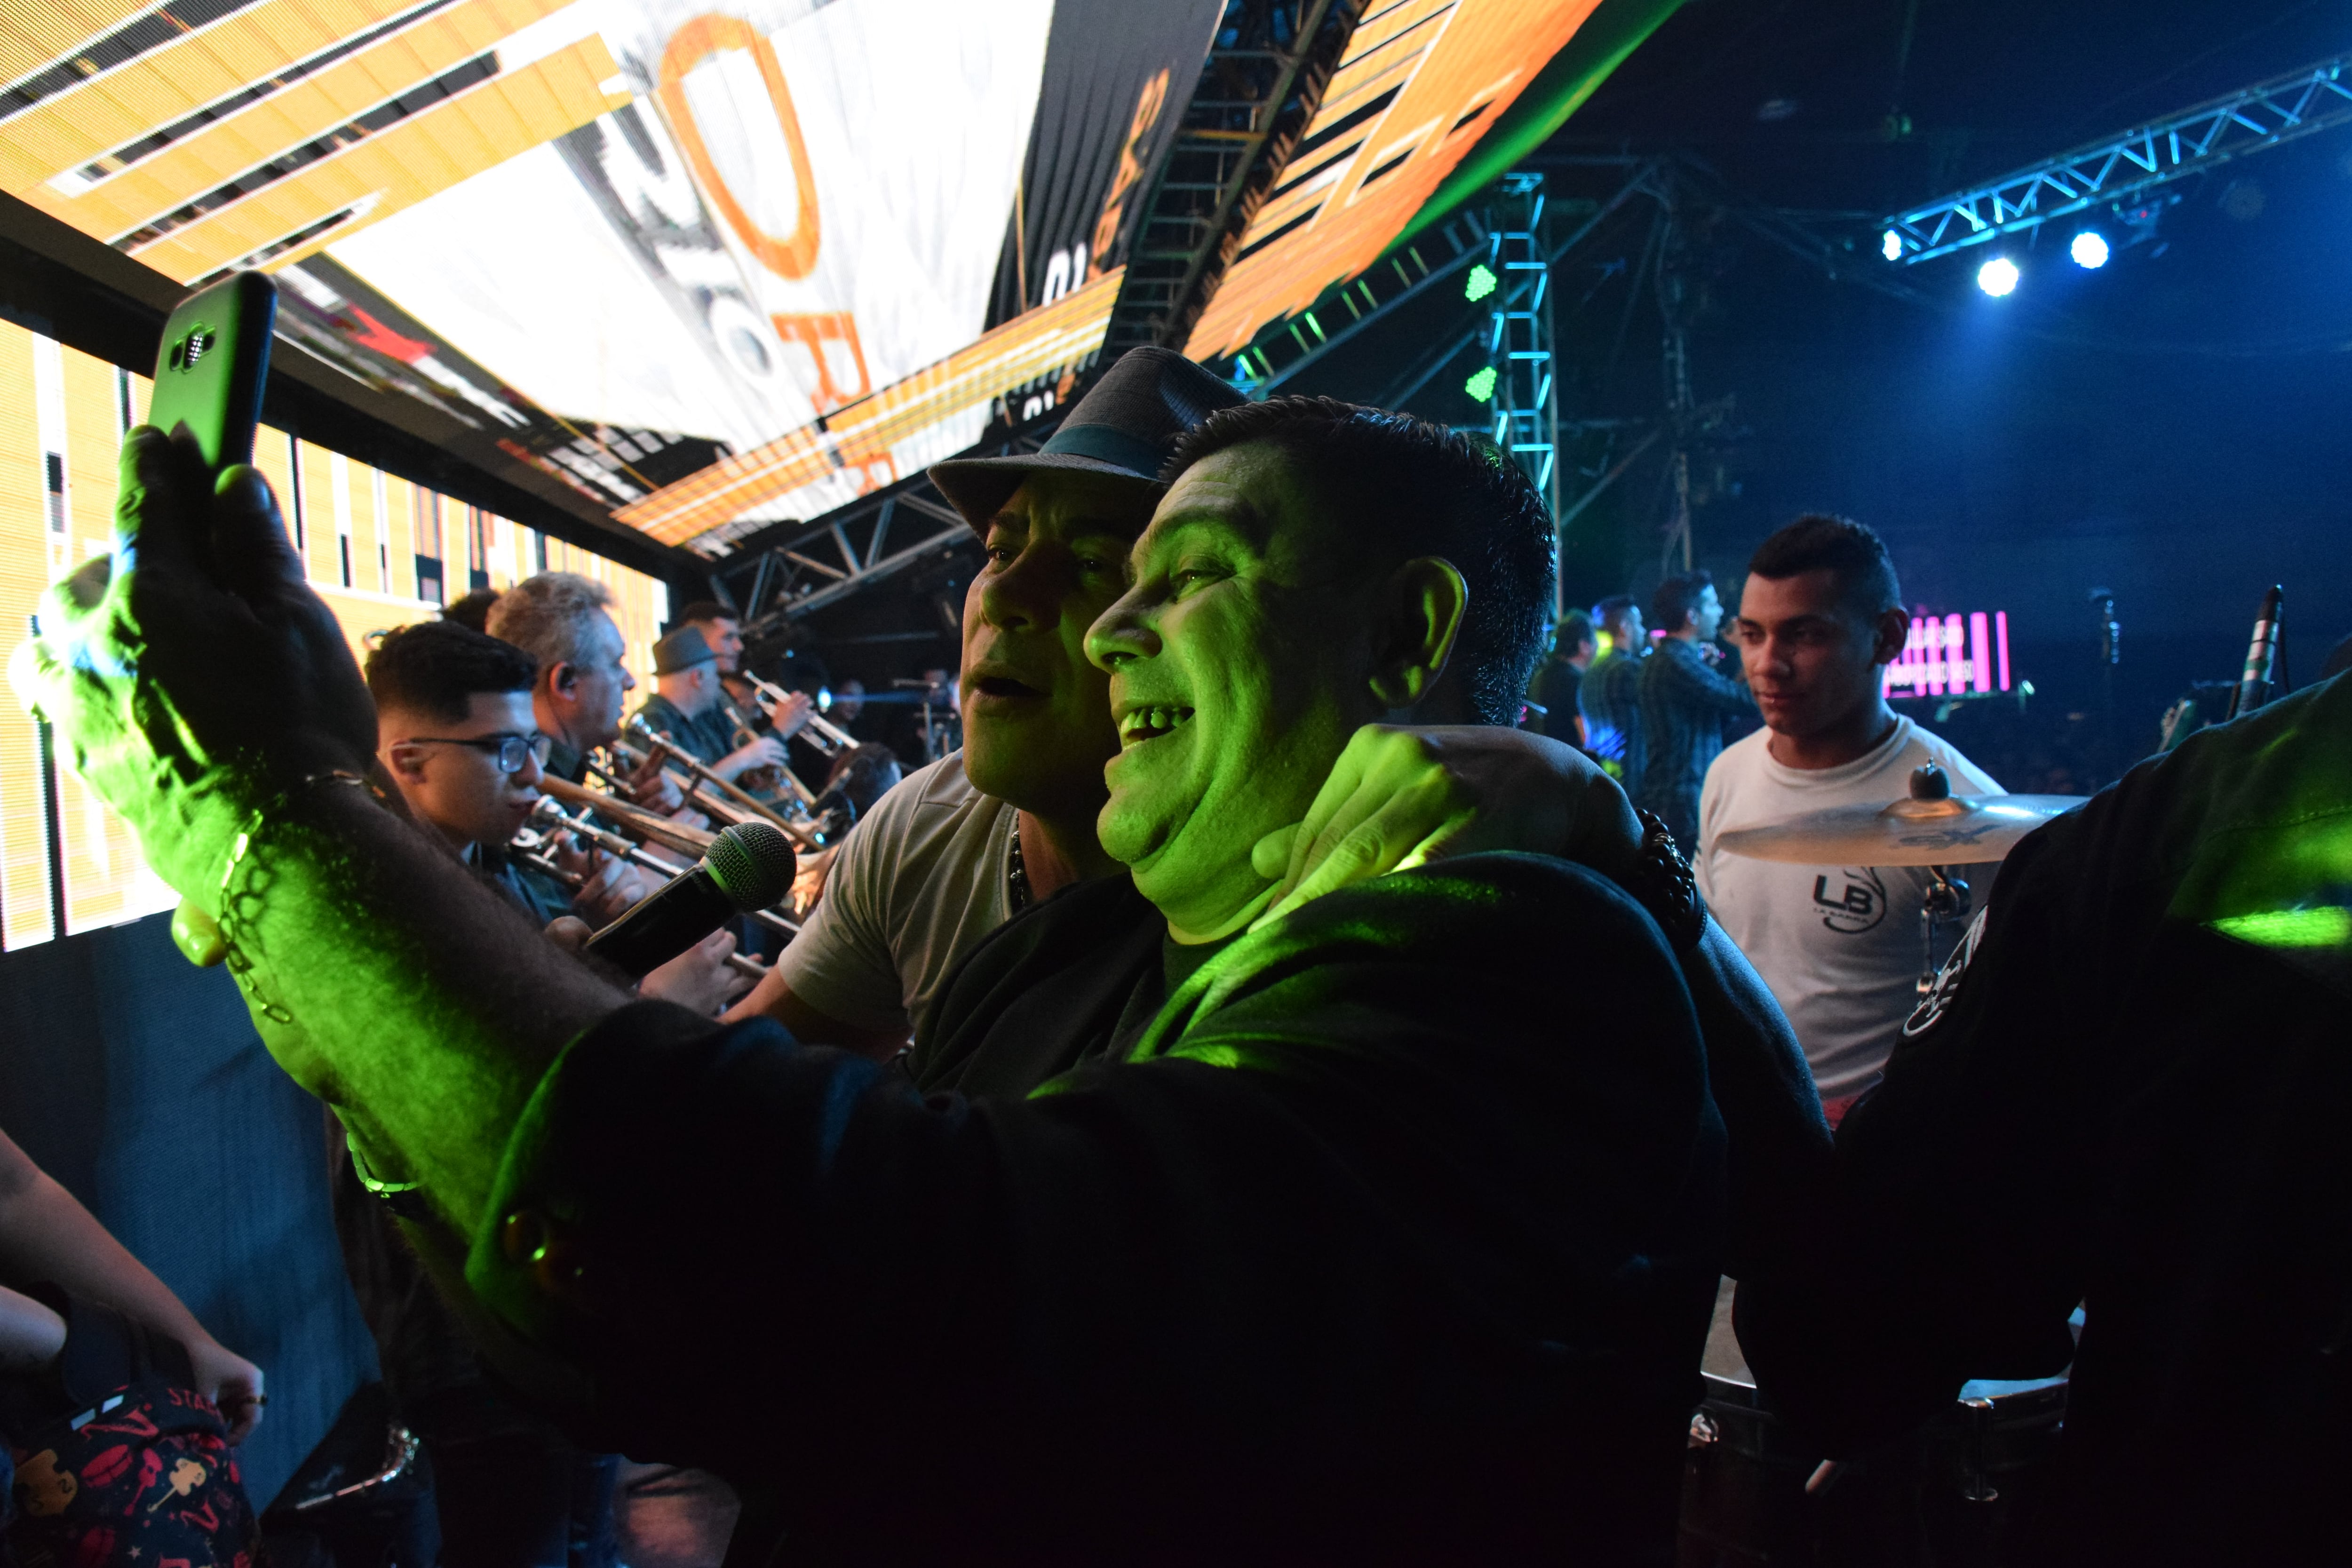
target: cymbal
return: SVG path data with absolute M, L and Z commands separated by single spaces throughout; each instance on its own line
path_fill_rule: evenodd
M 1720 834 L 1715 843 L 1728 853 L 1769 861 L 1814 865 L 1894 866 L 1938 865 L 1998 862 L 2034 828 L 2082 803 L 2085 797 L 2042 795 L 1951 795 L 1942 769 L 1922 768 L 1914 776 L 1911 797 L 1884 807 L 1863 805 L 1828 808 Z

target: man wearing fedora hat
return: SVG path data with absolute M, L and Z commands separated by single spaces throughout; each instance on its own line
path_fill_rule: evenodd
M 653 730 L 667 736 L 722 779 L 731 782 L 749 770 L 785 765 L 784 740 L 792 733 L 759 735 L 740 748 L 734 744 L 737 730 L 725 700 L 720 661 L 701 629 L 690 624 L 677 627 L 656 641 L 653 651 L 656 692 L 640 706 L 637 716 Z
M 1180 437 L 1216 411 L 1245 402 L 1236 390 L 1177 352 L 1145 346 L 1118 359 L 1036 454 L 941 462 L 930 476 L 984 543 L 988 557 L 966 593 L 960 688 L 965 748 L 908 776 L 844 840 L 823 900 L 761 984 L 730 1016 L 772 1016 L 803 1041 L 895 1052 L 965 953 L 1024 908 L 1080 880 L 1121 871 L 1096 839 L 1096 819 L 1108 797 L 1102 769 L 1120 750 L 1105 674 L 1087 660 L 1087 630 L 1124 592 L 1127 554 L 1167 487 L 1160 477 Z M 1515 731 L 1452 732 L 1442 746 L 1415 731 L 1368 730 L 1339 763 L 1327 831 L 1296 847 L 1290 880 L 1308 892 L 1388 869 L 1434 836 L 1451 836 L 1453 847 L 1549 849 L 1586 782 L 1565 750 Z

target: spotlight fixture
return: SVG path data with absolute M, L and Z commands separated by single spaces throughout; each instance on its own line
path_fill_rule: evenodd
M 1983 292 L 1994 298 L 2005 297 L 2015 289 L 2021 275 L 2015 263 L 2004 257 L 1996 257 L 1982 265 L 1977 274 L 1977 284 Z
M 1474 303 L 1485 298 L 1495 290 L 1498 281 L 1496 273 L 1481 262 L 1473 266 L 1465 279 L 1465 298 Z
M 2069 255 L 2077 265 L 2086 269 L 2095 269 L 2106 264 L 2111 253 L 2109 244 L 2101 234 L 2094 230 L 2084 230 L 2074 237 L 2070 245 Z
M 1896 230 L 1891 228 L 1884 232 L 1882 238 L 1882 254 L 1887 261 L 1894 262 L 1901 259 L 1903 249 L 1901 237 Z
M 1465 392 L 1477 402 L 1486 403 L 1492 397 L 1497 379 L 1497 372 L 1494 366 L 1489 365 L 1481 368 L 1470 376 L 1465 384 Z

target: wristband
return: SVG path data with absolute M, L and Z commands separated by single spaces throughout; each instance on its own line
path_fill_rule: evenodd
M 1688 861 L 1676 846 L 1669 827 L 1654 813 L 1636 809 L 1644 832 L 1641 851 L 1619 879 L 1620 885 L 1654 917 L 1677 956 L 1685 956 L 1698 946 L 1705 934 L 1707 912 Z
M 357 773 L 338 769 L 311 773 L 256 808 L 233 840 L 221 878 L 220 910 L 215 921 L 225 949 L 224 962 L 257 1012 L 274 1022 L 290 1025 L 294 1020 L 289 1009 L 259 994 L 252 956 L 245 951 L 240 937 L 248 922 L 239 911 L 248 906 L 255 914 L 270 879 L 256 863 L 252 853 L 264 826 L 295 798 L 323 784 L 351 784 L 374 794 L 367 780 Z M 237 889 L 240 869 L 246 872 L 244 890 Z

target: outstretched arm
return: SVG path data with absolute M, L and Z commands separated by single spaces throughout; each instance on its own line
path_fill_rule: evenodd
M 264 1377 L 260 1369 L 221 1346 L 173 1292 L 116 1239 L 79 1201 L 33 1163 L 12 1140 L 0 1132 L 0 1279 L 21 1285 L 45 1281 L 109 1307 L 184 1345 L 190 1353 L 199 1391 L 215 1402 L 230 1424 L 230 1441 L 241 1442 L 259 1422 Z M 33 1364 L 45 1364 L 62 1346 L 65 1326 L 48 1309 L 11 1290 L 0 1289 L 0 1320 L 16 1333 L 0 1333 L 13 1352 L 33 1348 L 19 1325 L 55 1323 L 55 1342 Z M 22 1360 L 0 1353 L 1 1368 Z
M 21 692 L 55 727 L 78 773 L 132 825 L 151 864 L 185 900 L 174 931 L 192 955 L 230 963 L 266 1044 L 297 1080 L 337 1107 L 380 1179 L 417 1182 L 446 1217 L 470 1231 L 489 1192 L 508 1131 L 538 1079 L 565 1042 L 625 999 L 550 945 L 462 868 L 358 781 L 373 771 L 374 711 L 338 625 L 305 581 L 265 481 L 248 467 L 230 470 L 214 489 L 160 433 L 142 427 L 125 437 L 115 548 L 50 591 L 36 640 L 10 670 Z

